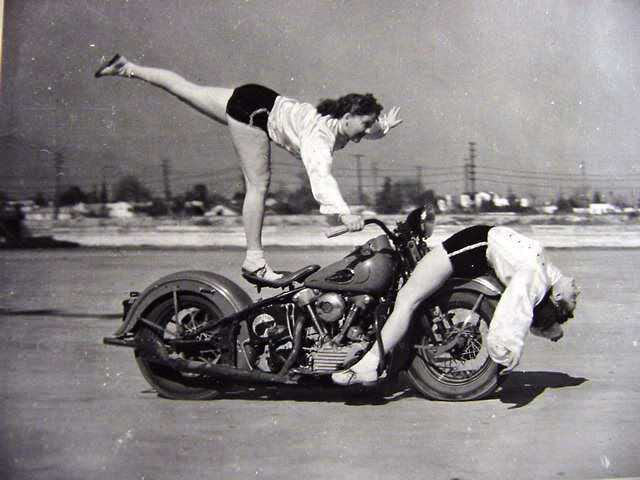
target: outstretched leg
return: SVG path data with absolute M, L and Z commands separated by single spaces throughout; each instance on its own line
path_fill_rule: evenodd
M 232 88 L 215 87 L 198 85 L 169 70 L 144 66 L 133 63 L 121 55 L 117 55 L 101 66 L 95 75 L 96 77 L 109 76 L 116 76 L 139 79 L 163 89 L 202 113 L 219 122 L 226 124 L 226 106 L 233 92 Z
M 399 290 L 393 310 L 382 329 L 381 334 L 382 343 L 386 354 L 394 348 L 407 330 L 413 314 L 420 303 L 437 291 L 453 273 L 453 267 L 446 251 L 442 246 L 437 246 L 424 256 L 416 267 L 405 285 Z M 380 360 L 377 342 L 372 347 L 359 362 L 346 371 L 337 372 L 332 375 L 332 379 L 335 383 L 343 385 L 373 382 L 377 379 L 377 368 Z

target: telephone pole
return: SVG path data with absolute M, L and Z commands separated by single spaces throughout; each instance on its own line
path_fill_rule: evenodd
M 469 168 L 468 175 L 469 173 L 470 193 L 475 197 L 476 189 L 476 183 L 475 158 L 476 154 L 475 149 L 475 142 L 469 142 Z
M 53 216 L 54 220 L 57 220 L 59 216 L 59 210 L 61 182 L 61 178 L 63 174 L 63 155 L 55 151 L 54 156 L 55 178 L 54 205 L 54 209 Z
M 165 202 L 169 205 L 171 201 L 172 197 L 170 185 L 170 160 L 166 158 L 162 160 L 162 170 L 164 190 Z

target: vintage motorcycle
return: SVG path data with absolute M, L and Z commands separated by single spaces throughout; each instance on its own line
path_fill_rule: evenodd
M 308 265 L 294 272 L 286 272 L 278 281 L 268 281 L 249 275 L 244 277 L 260 290 L 264 288 L 281 289 L 277 294 L 254 302 L 242 288 L 227 278 L 207 271 L 183 271 L 163 277 L 140 293 L 134 292 L 123 303 L 124 310 L 123 323 L 113 336 L 104 338 L 105 344 L 132 347 L 141 373 L 160 396 L 175 399 L 213 399 L 228 386 L 242 384 L 280 384 L 305 386 L 312 382 L 330 381 L 331 373 L 352 366 L 376 341 L 381 345 L 380 331 L 393 306 L 396 294 L 428 249 L 426 241 L 432 230 L 425 217 L 425 206 L 412 212 L 392 230 L 378 219 L 368 219 L 364 223 L 376 225 L 384 232 L 356 248 L 342 259 L 324 268 L 317 265 Z M 388 382 L 403 372 L 416 390 L 429 399 L 455 401 L 479 399 L 492 393 L 498 387 L 499 369 L 487 354 L 486 337 L 494 310 L 504 288 L 492 272 L 475 278 L 451 278 L 441 289 L 418 308 L 403 341 L 381 363 L 379 371 Z M 346 232 L 338 229 L 331 236 Z

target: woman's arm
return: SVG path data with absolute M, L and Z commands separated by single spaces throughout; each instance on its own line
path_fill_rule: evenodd
M 308 175 L 313 196 L 320 205 L 320 213 L 328 215 L 335 214 L 339 215 L 350 214 L 350 210 L 341 193 L 337 182 L 333 176 L 331 170 L 333 159 L 330 146 L 327 142 L 320 138 L 312 138 L 305 139 L 301 142 L 300 155 Z

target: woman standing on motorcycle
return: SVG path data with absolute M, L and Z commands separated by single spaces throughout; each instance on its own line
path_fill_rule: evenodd
M 267 280 L 277 280 L 280 276 L 271 269 L 264 257 L 261 237 L 265 210 L 265 201 L 271 176 L 270 141 L 274 142 L 302 160 L 308 174 L 314 198 L 320 203 L 320 213 L 328 215 L 337 215 L 342 223 L 351 231 L 361 230 L 364 225 L 361 217 L 351 213 L 331 172 L 334 151 L 342 148 L 350 141 L 357 143 L 363 138 L 380 138 L 402 122 L 398 117 L 399 108 L 394 107 L 385 115 L 380 115 L 382 107 L 371 94 L 349 94 L 334 100 L 324 100 L 317 107 L 285 97 L 266 87 L 258 85 L 244 85 L 235 89 L 196 85 L 172 71 L 142 66 L 131 62 L 121 55 L 116 55 L 98 69 L 94 77 L 113 76 L 138 79 L 162 88 L 202 113 L 228 126 L 235 149 L 240 159 L 246 186 L 246 192 L 242 213 L 248 252 L 242 266 L 243 272 L 261 277 Z
M 533 333 L 557 342 L 563 335 L 561 324 L 573 315 L 579 290 L 573 278 L 563 276 L 559 270 L 545 258 L 544 250 L 539 243 L 522 235 L 507 227 L 497 226 L 476 225 L 458 232 L 430 251 L 421 259 L 405 285 L 399 290 L 394 309 L 381 330 L 381 337 L 384 350 L 388 354 L 400 340 L 408 328 L 413 313 L 421 302 L 437 291 L 450 276 L 471 277 L 481 274 L 489 268 L 493 268 L 497 277 L 507 286 L 496 308 L 487 337 L 488 351 L 493 361 L 506 367 L 506 372 L 511 370 L 520 362 L 525 338 L 530 328 Z M 374 382 L 378 379 L 379 346 L 375 343 L 361 360 L 347 370 L 334 373 L 331 377 L 335 383 L 342 385 Z

